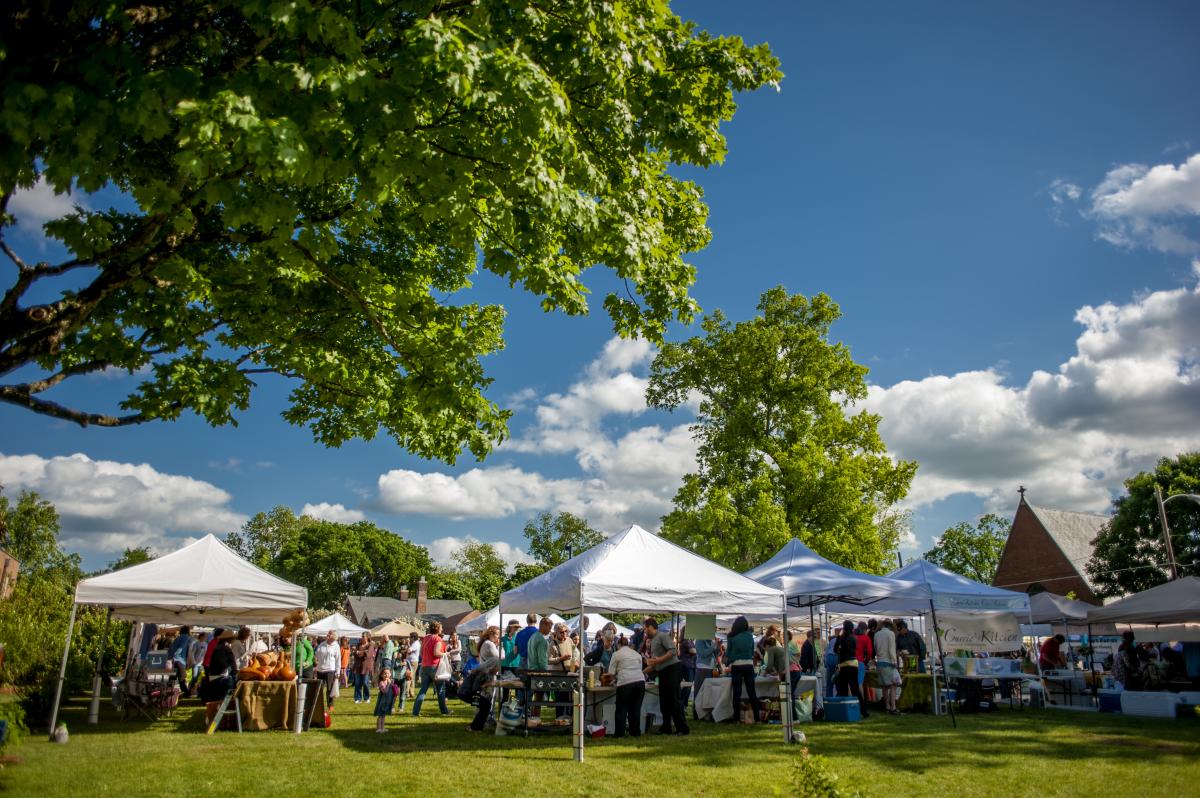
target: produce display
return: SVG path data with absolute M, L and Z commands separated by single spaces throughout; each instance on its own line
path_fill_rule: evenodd
M 247 667 L 239 670 L 237 676 L 240 681 L 293 681 L 297 675 L 287 654 L 278 652 L 266 652 L 254 655 Z M 296 610 L 285 615 L 279 636 L 282 643 L 289 644 L 295 632 L 310 624 L 310 620 L 306 610 Z

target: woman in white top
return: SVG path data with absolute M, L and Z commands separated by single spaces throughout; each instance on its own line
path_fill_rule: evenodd
M 873 642 L 877 675 L 884 698 L 885 707 L 887 712 L 892 715 L 902 714 L 896 709 L 896 691 L 895 682 L 897 657 L 896 640 L 892 620 L 885 620 L 880 628 L 876 631 Z
M 640 718 L 641 707 L 645 692 L 645 678 L 641 654 L 629 645 L 629 641 L 622 636 L 617 643 L 617 651 L 612 655 L 607 671 L 613 675 L 616 688 L 616 725 L 614 737 L 624 737 L 628 725 L 628 735 L 637 737 L 641 735 Z
M 477 712 L 470 725 L 471 730 L 480 732 L 484 729 L 492 707 L 492 690 L 483 686 L 491 676 L 499 672 L 500 667 L 499 630 L 498 626 L 489 626 L 481 637 L 479 648 L 478 663 L 470 678 L 477 680 L 473 688 L 478 691 Z

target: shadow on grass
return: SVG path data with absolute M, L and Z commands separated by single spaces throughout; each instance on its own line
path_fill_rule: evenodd
M 802 725 L 811 751 L 835 759 L 856 759 L 886 751 L 889 768 L 918 775 L 951 765 L 988 771 L 1005 768 L 1022 759 L 1051 760 L 1080 767 L 1093 760 L 1124 764 L 1173 764 L 1200 756 L 1200 723 L 1047 710 L 1003 711 L 960 718 L 956 729 L 948 718 L 911 714 L 896 719 L 877 715 L 858 724 L 819 723 Z M 472 708 L 453 703 L 453 717 L 397 715 L 388 718 L 388 734 L 376 735 L 370 707 L 339 703 L 333 714 L 333 728 L 308 731 L 352 752 L 410 754 L 453 752 L 479 761 L 506 760 L 565 761 L 572 757 L 570 734 L 557 732 L 521 736 L 469 731 Z M 639 738 L 587 740 L 584 758 L 631 764 L 642 763 L 649 752 L 660 762 L 692 767 L 716 767 L 735 758 L 742 763 L 778 764 L 780 753 L 799 750 L 784 743 L 780 726 L 747 727 L 694 722 L 689 737 L 661 737 L 653 733 Z M 100 725 L 86 726 L 87 696 L 65 703 L 61 716 L 75 735 L 136 734 L 141 731 L 203 736 L 203 706 L 193 702 L 183 702 L 171 717 L 150 722 L 142 719 L 121 720 L 108 702 L 103 702 Z

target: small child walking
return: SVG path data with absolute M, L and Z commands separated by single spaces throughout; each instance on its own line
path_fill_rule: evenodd
M 392 678 L 392 673 L 390 669 L 384 668 L 381 673 L 377 686 L 378 690 L 376 705 L 374 711 L 377 721 L 376 733 L 385 733 L 385 719 L 391 713 L 398 689 Z

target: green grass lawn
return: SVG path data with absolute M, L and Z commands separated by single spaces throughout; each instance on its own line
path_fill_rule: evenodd
M 394 716 L 385 735 L 376 735 L 370 706 L 339 700 L 332 729 L 315 729 L 300 736 L 281 732 L 203 734 L 201 708 L 189 701 L 169 719 L 155 722 L 119 721 L 106 706 L 99 726 L 86 726 L 86 698 L 65 705 L 64 719 L 72 732 L 68 745 L 52 745 L 39 735 L 9 752 L 19 760 L 0 769 L 0 792 L 20 796 L 233 796 L 283 788 L 290 795 L 317 795 L 303 785 L 359 785 L 348 794 L 411 793 L 419 777 L 423 795 L 551 793 L 555 796 L 640 792 L 639 784 L 657 795 L 754 796 L 792 793 L 785 784 L 799 748 L 783 744 L 779 726 L 745 727 L 694 722 L 692 736 L 589 741 L 584 764 L 573 763 L 568 735 L 550 735 L 529 739 L 470 733 L 468 708 L 454 701 L 452 718 L 436 716 L 436 702 L 425 704 L 426 717 Z M 1159 795 L 1195 795 L 1200 779 L 1200 722 L 1155 720 L 1063 711 L 1004 711 L 959 719 L 957 731 L 947 718 L 913 714 L 894 719 L 878 713 L 860 724 L 807 724 L 809 751 L 827 757 L 833 771 L 871 796 L 1055 796 L 1110 795 L 1133 784 Z

